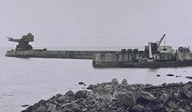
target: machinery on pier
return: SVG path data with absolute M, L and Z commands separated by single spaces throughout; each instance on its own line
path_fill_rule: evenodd
M 16 39 L 9 37 L 7 37 L 9 41 L 13 42 L 17 42 L 19 44 L 17 45 L 15 50 L 17 51 L 32 50 L 33 48 L 30 44 L 29 46 L 29 42 L 33 42 L 34 40 L 34 36 L 30 33 L 26 34 L 28 35 L 23 35 L 21 39 Z
M 156 54 L 160 52 L 159 49 L 162 49 L 166 46 L 163 46 L 163 48 L 161 48 L 161 44 L 163 40 L 164 39 L 166 34 L 164 34 L 160 40 L 161 41 L 153 42 L 149 42 L 147 46 L 145 46 L 145 53 L 146 57 L 150 57 L 148 58 L 152 59 L 154 54 Z

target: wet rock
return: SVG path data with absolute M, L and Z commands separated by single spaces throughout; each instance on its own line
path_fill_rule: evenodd
M 47 106 L 48 104 L 48 102 L 44 100 L 40 100 L 37 104 L 37 106 L 40 106 L 38 107 L 43 106 Z M 34 106 L 36 106 L 35 104 Z
M 56 109 L 56 105 L 51 103 L 48 105 L 48 107 L 47 111 L 52 112 L 58 111 Z
M 130 91 L 126 93 L 117 93 L 115 96 L 118 102 L 117 102 L 120 106 L 129 107 L 134 105 L 136 101 L 135 100 L 135 96 L 133 92 Z
M 97 111 L 96 108 L 93 108 L 88 111 L 90 112 L 96 112 Z
M 112 86 L 116 86 L 120 83 L 118 83 L 118 80 L 119 79 L 115 78 L 114 79 L 113 78 L 111 82 Z
M 54 103 L 53 102 L 57 101 L 57 100 L 61 95 L 62 94 L 58 94 L 54 96 L 49 100 L 49 104 L 50 102 Z
M 166 106 L 165 105 L 164 110 L 167 112 L 174 112 L 174 109 Z
M 80 85 L 84 85 L 86 83 L 82 82 L 77 83 Z
M 100 84 L 103 88 L 104 87 L 108 85 L 111 85 L 111 83 L 109 82 L 105 82 Z
M 181 109 L 179 109 L 175 112 L 186 112 L 186 110 L 180 108 Z
M 87 91 L 85 90 L 81 90 L 75 93 L 75 98 L 78 99 L 83 98 L 87 98 Z
M 25 105 L 21 105 L 21 107 L 28 107 L 30 105 L 26 104 Z
M 184 78 L 192 79 L 192 76 L 187 76 Z
M 66 96 L 65 95 L 61 95 L 57 100 L 57 101 L 62 103 L 63 102 L 66 100 Z
M 121 81 L 121 85 L 126 86 L 124 87 L 128 86 L 127 80 L 126 79 L 123 79 L 122 83 Z
M 170 95 L 166 93 L 162 93 L 162 94 L 159 99 L 163 101 L 165 103 L 169 100 L 170 96 Z
M 140 104 L 142 104 L 146 105 L 146 104 L 151 102 L 152 101 L 156 99 L 156 97 L 154 97 L 151 93 L 144 91 L 142 91 L 138 94 L 136 102 Z
M 81 110 L 80 105 L 73 101 L 72 103 L 71 101 L 71 108 L 75 111 L 80 111 Z
M 110 85 L 108 85 L 104 87 L 104 91 L 107 93 L 111 94 L 113 90 L 113 87 Z M 100 88 L 100 90 L 101 90 L 101 89 Z
M 191 106 L 185 105 L 184 109 L 188 112 L 191 112 L 192 110 Z
M 171 108 L 176 109 L 178 105 L 173 101 L 170 101 L 166 104 Z
M 154 87 L 152 84 L 146 84 L 146 88 L 149 88 Z
M 85 112 L 89 109 L 86 108 L 81 109 L 82 112 Z
M 69 91 L 65 93 L 65 96 L 73 97 L 74 96 L 74 92 L 70 90 Z
M 93 90 L 96 86 L 97 85 L 92 85 L 92 84 L 88 86 L 87 89 Z
M 175 77 L 181 77 L 183 76 L 178 76 L 178 75 Z
M 144 89 L 148 86 L 150 85 L 138 84 L 136 86 L 137 90 L 143 90 Z
M 161 85 L 159 86 L 166 86 L 168 84 L 164 83 Z
M 60 111 L 58 112 L 75 112 L 73 110 L 65 108 L 64 108 Z
M 164 104 L 163 103 L 159 103 L 159 104 L 152 105 L 151 108 L 154 112 L 155 111 L 163 110 Z
M 145 110 L 145 112 L 154 112 L 150 107 L 146 107 Z
M 130 112 L 144 112 L 145 111 L 145 107 L 139 104 L 137 104 L 133 106 L 129 111 Z
M 47 108 L 46 106 L 41 106 L 37 108 L 37 112 L 46 112 Z
M 103 89 L 102 85 L 98 85 L 94 90 L 95 91 L 100 92 L 98 93 L 103 93 Z
M 184 92 L 184 93 L 188 98 L 192 98 L 192 84 L 186 84 L 183 86 Z
M 174 76 L 174 74 L 168 74 L 165 76 Z
M 58 98 L 58 101 L 61 102 L 68 103 L 74 100 L 75 100 L 75 95 L 73 91 L 69 90 L 63 97 L 63 95 Z

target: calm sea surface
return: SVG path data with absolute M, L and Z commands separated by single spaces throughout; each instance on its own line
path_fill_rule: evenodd
M 127 79 L 129 84 L 140 83 L 144 83 L 144 84 L 148 83 L 157 85 L 163 83 L 186 82 L 191 80 L 184 78 L 187 76 L 192 76 L 192 67 L 176 68 L 151 69 L 140 69 L 124 68 L 102 69 L 93 69 L 91 60 L 82 60 L 60 59 L 50 59 L 30 58 L 26 59 L 20 58 L 15 58 L 5 57 L 6 49 L 1 48 L 0 51 L 0 112 L 18 112 L 26 108 L 20 106 L 26 104 L 32 105 L 42 99 L 47 99 L 58 93 L 64 94 L 66 91 L 71 90 L 75 91 L 83 87 L 78 85 L 78 82 L 82 81 L 86 83 L 87 85 L 110 81 L 114 78 L 118 78 L 121 82 L 123 78 Z M 175 76 L 174 77 L 170 77 L 166 76 L 168 74 L 174 74 Z M 156 77 L 157 73 L 161 75 L 161 77 Z M 177 78 L 176 79 L 175 75 L 176 76 L 182 76 Z

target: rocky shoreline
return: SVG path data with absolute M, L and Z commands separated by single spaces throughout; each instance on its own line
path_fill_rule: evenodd
M 158 86 L 154 86 L 149 84 L 143 85 L 145 84 L 135 84 L 129 85 L 125 78 L 120 84 L 116 78 L 111 81 L 112 82 L 107 82 L 94 85 L 89 85 L 86 90 L 80 90 L 74 93 L 74 92 L 70 90 L 63 95 L 62 94 L 58 94 L 47 100 L 42 100 L 35 104 L 22 111 L 23 112 L 192 112 L 192 82 L 185 83 L 181 83 L 163 84 Z

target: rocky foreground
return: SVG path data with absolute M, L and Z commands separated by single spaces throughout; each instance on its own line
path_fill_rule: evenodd
M 119 84 L 118 79 L 114 79 L 110 82 L 95 85 L 91 85 L 85 90 L 80 90 L 75 93 L 71 90 L 65 93 L 64 95 L 58 94 L 54 96 L 48 100 L 42 100 L 32 106 L 28 107 L 27 109 L 21 112 L 192 112 L 192 82 L 185 83 L 163 84 L 158 86 L 148 85 L 139 84 L 129 85 L 125 79 Z

